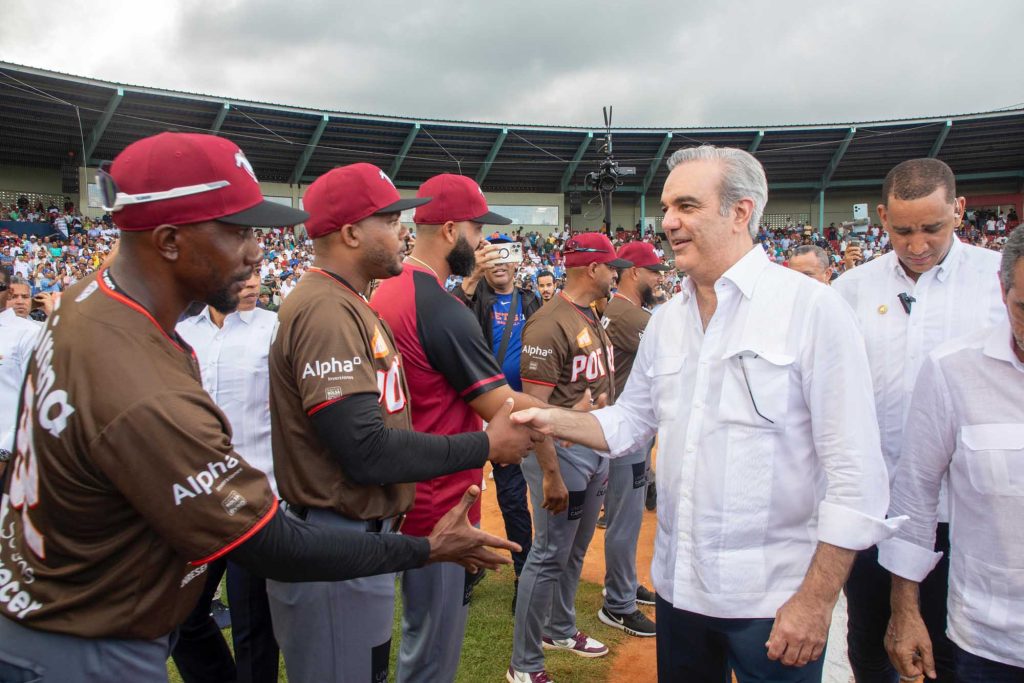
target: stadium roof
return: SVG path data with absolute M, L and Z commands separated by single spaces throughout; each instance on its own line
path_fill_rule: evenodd
M 341 112 L 246 101 L 114 83 L 0 62 L 0 166 L 58 168 L 111 159 L 132 140 L 167 130 L 215 132 L 241 145 L 262 181 L 306 184 L 332 167 L 367 160 L 387 170 L 399 186 L 413 187 L 438 172 L 459 172 L 476 178 L 487 191 L 560 192 L 583 188 L 585 173 L 596 170 L 602 158 L 602 128 L 464 122 Z M 734 146 L 753 151 L 764 165 L 772 191 L 877 186 L 891 166 L 908 158 L 936 156 L 950 164 L 960 181 L 1024 178 L 1024 109 L 960 115 L 860 123 L 706 128 L 613 128 L 615 159 L 623 166 L 636 167 L 636 177 L 627 179 L 621 192 L 657 191 L 667 175 L 664 160 L 676 148 L 704 143 Z

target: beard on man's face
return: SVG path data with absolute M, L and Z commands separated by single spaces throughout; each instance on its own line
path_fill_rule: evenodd
M 453 275 L 465 277 L 471 274 L 475 267 L 475 254 L 464 235 L 460 235 L 456 243 L 451 252 L 447 255 L 446 260 L 450 270 Z
M 641 286 L 639 292 L 642 305 L 646 308 L 652 308 L 656 303 L 654 292 L 652 287 L 648 286 Z

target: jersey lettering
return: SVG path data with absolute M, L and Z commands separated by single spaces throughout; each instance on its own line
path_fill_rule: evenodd
M 607 372 L 601 350 L 594 350 L 587 354 L 574 356 L 572 362 L 572 373 L 570 382 L 576 382 L 582 373 L 588 382 L 592 382 L 598 380 L 599 378 L 607 376 Z
M 402 385 L 399 359 L 396 355 L 387 371 L 377 370 L 377 379 L 379 394 L 379 403 L 384 406 L 389 414 L 398 413 L 406 407 L 406 399 Z
M 17 454 L 12 467 L 10 490 L 10 503 L 13 509 L 21 512 L 24 538 L 27 545 L 38 558 L 45 559 L 45 540 L 30 519 L 29 510 L 36 507 L 39 502 L 39 476 L 32 429 L 34 392 L 33 379 L 30 373 L 26 379 L 23 400 L 23 409 L 20 417 L 17 438 Z

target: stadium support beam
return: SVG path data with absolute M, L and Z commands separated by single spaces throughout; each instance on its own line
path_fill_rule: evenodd
M 498 154 L 508 134 L 508 130 L 503 127 L 495 140 L 482 166 L 478 172 L 475 178 L 478 185 L 482 185 L 488 174 L 494 161 Z
M 953 123 L 951 119 L 947 119 L 931 148 L 929 154 L 929 158 L 936 158 L 940 151 L 952 127 Z
M 115 93 L 108 102 L 104 111 L 90 133 L 86 146 L 85 155 L 82 161 L 83 165 L 88 165 L 98 145 L 116 110 L 123 98 L 124 92 L 122 88 L 117 88 Z
M 831 179 L 852 141 L 856 132 L 856 127 L 850 127 L 845 137 L 835 152 L 827 168 L 822 177 L 820 184 L 820 190 L 823 192 L 828 186 Z
M 230 104 L 224 101 L 223 105 L 218 112 L 214 122 L 210 129 L 210 134 L 218 135 L 223 124 L 230 109 Z
M 398 154 L 393 161 L 390 167 L 388 174 L 393 182 L 397 177 L 397 175 L 403 163 L 421 128 L 421 123 L 414 123 L 406 137 L 400 149 Z
M 667 132 L 660 145 L 655 157 L 652 162 L 642 182 L 642 196 L 646 194 L 654 178 L 671 142 L 673 135 L 671 132 Z
M 572 160 L 563 173 L 560 185 L 560 193 L 565 194 L 569 189 L 569 184 L 587 150 L 593 139 L 593 132 L 588 132 L 581 142 Z
M 755 154 L 759 147 L 763 139 L 765 134 L 763 130 L 759 130 L 756 134 L 747 151 L 751 154 Z
M 304 172 L 315 151 L 317 145 L 330 120 L 329 116 L 324 114 L 302 153 L 290 179 L 288 184 L 296 184 L 301 181 Z
M 824 188 L 819 190 L 818 197 L 818 220 L 817 229 L 822 235 L 824 230 L 824 212 L 825 192 Z

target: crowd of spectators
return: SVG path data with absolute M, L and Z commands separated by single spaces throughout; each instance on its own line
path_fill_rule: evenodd
M 70 202 L 59 208 L 54 204 L 32 203 L 23 197 L 0 211 L 3 220 L 52 224 L 50 236 L 18 235 L 8 230 L 0 230 L 0 265 L 9 268 L 18 284 L 25 284 L 32 298 L 33 315 L 41 320 L 52 305 L 52 296 L 99 268 L 111 251 L 119 233 L 109 214 L 96 219 L 84 216 Z M 831 279 L 892 249 L 886 233 L 879 225 L 858 226 L 832 224 L 823 230 L 789 221 L 783 228 L 762 226 L 757 239 L 773 262 L 786 266 L 801 247 L 814 246 L 823 250 L 829 261 Z M 287 228 L 261 231 L 259 241 L 265 257 L 260 269 L 262 284 L 259 306 L 275 311 L 313 262 L 312 243 L 300 229 Z M 516 227 L 507 236 L 522 245 L 523 263 L 516 274 L 519 287 L 537 292 L 537 276 L 550 272 L 559 288 L 565 277 L 563 248 L 572 231 L 567 225 L 548 234 Z M 1000 251 L 1009 234 L 1020 222 L 1015 209 L 1005 212 L 989 210 L 968 211 L 956 235 L 965 242 Z M 652 224 L 642 228 L 639 222 L 631 231 L 619 227 L 613 231 L 612 243 L 617 248 L 634 239 L 652 243 L 657 254 L 673 267 L 671 253 L 666 258 L 665 245 Z M 664 287 L 655 294 L 664 301 L 680 290 L 684 275 L 673 269 L 665 273 Z M 451 278 L 447 284 L 452 290 L 461 278 Z M 409 238 L 410 246 L 416 240 L 414 231 Z

